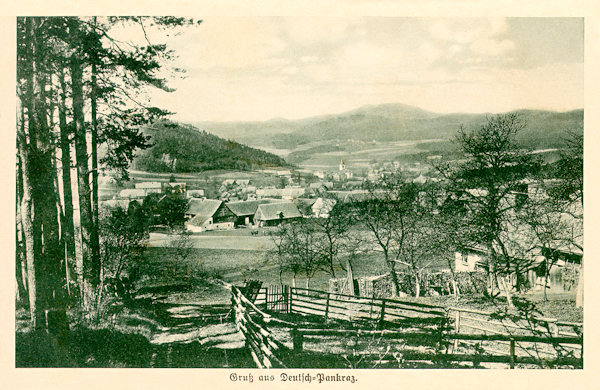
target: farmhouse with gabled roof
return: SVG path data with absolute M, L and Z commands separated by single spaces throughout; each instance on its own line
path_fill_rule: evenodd
M 294 203 L 290 202 L 283 202 L 281 203 L 272 203 L 259 205 L 255 214 L 254 217 L 255 224 L 259 226 L 274 226 L 284 221 L 288 221 L 300 218 L 302 217 L 298 209 Z

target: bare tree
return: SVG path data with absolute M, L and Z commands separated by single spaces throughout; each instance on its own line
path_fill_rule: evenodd
M 293 276 L 293 284 L 295 285 L 296 276 L 302 273 L 306 276 L 306 287 L 308 288 L 310 284 L 310 279 L 314 276 L 317 271 L 327 269 L 328 265 L 324 259 L 320 250 L 319 234 L 316 234 L 314 221 L 305 218 L 295 221 L 281 224 L 277 231 L 272 234 L 276 247 L 277 260 L 280 266 L 280 272 L 291 272 Z
M 399 259 L 405 249 L 406 240 L 410 230 L 414 227 L 416 207 L 418 196 L 417 188 L 411 183 L 405 182 L 400 174 L 396 174 L 383 178 L 379 183 L 366 183 L 369 194 L 368 199 L 353 203 L 353 215 L 370 234 L 373 241 L 373 247 L 378 249 L 383 254 L 385 263 L 390 273 L 394 287 L 394 292 L 396 296 L 400 295 L 400 287 L 396 268 Z
M 489 276 L 488 293 L 493 294 L 499 289 L 499 275 L 507 276 L 515 258 L 508 249 L 503 232 L 507 231 L 515 204 L 510 201 L 511 192 L 520 184 L 521 180 L 534 173 L 539 166 L 533 156 L 516 144 L 516 136 L 525 126 L 518 114 L 505 114 L 488 118 L 488 122 L 476 130 L 468 131 L 461 126 L 456 139 L 464 152 L 466 161 L 437 166 L 439 170 L 450 182 L 452 191 L 459 193 L 468 208 L 467 218 L 474 229 L 470 238 L 472 244 L 485 246 L 488 254 L 488 268 Z M 501 288 L 508 299 L 508 305 L 512 305 L 509 280 L 504 277 Z

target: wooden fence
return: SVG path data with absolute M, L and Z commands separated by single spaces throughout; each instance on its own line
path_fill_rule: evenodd
M 539 317 L 529 315 L 517 316 L 478 310 L 452 307 L 447 310 L 453 321 L 455 334 L 468 333 L 482 335 L 537 336 L 555 339 L 563 337 L 581 340 L 579 343 L 562 344 L 540 343 L 523 340 L 517 341 L 512 347 L 517 355 L 526 356 L 534 355 L 540 359 L 551 358 L 557 355 L 568 357 L 582 356 L 583 323 L 559 321 L 553 318 Z M 509 340 L 496 339 L 492 342 L 476 341 L 464 341 L 462 347 L 467 348 L 475 345 L 479 348 L 494 354 L 499 348 L 503 350 L 503 345 L 508 344 Z M 454 345 L 455 351 L 459 346 L 459 340 L 455 338 Z
M 279 320 L 260 310 L 257 306 L 244 296 L 238 287 L 232 285 L 232 303 L 236 328 L 238 331 L 242 332 L 246 341 L 246 347 L 249 349 L 253 359 L 258 368 L 270 368 L 274 367 L 283 368 L 287 366 L 275 355 L 277 351 L 285 346 L 275 338 L 269 328 L 269 323 L 280 323 L 285 326 L 295 326 L 295 324 Z
M 412 322 L 422 324 L 437 323 L 447 318 L 447 313 L 444 307 L 414 302 L 404 301 L 386 298 L 368 298 L 336 293 L 331 293 L 312 289 L 284 286 L 269 286 L 262 289 L 255 302 L 266 310 L 282 313 L 296 313 L 321 317 L 326 321 L 332 319 L 354 321 L 361 321 L 377 322 L 381 328 L 394 323 L 400 324 Z
M 237 287 L 232 288 L 234 310 L 237 329 L 243 333 L 256 365 L 261 368 L 286 367 L 286 358 L 307 352 L 343 356 L 349 353 L 370 356 L 383 362 L 381 353 L 367 345 L 360 348 L 347 346 L 346 342 L 350 336 L 362 341 L 367 339 L 387 342 L 387 351 L 394 354 L 391 364 L 398 364 L 398 355 L 404 361 L 430 361 L 438 365 L 469 361 L 475 366 L 485 362 L 508 364 L 512 369 L 517 364 L 531 364 L 547 367 L 564 366 L 583 367 L 582 324 L 565 322 L 547 318 L 500 316 L 494 313 L 468 309 L 445 307 L 385 298 L 368 298 L 286 286 L 267 286 L 260 290 L 254 303 L 247 299 Z M 269 313 L 283 313 L 293 319 L 296 313 L 313 321 L 285 321 L 274 317 Z M 321 329 L 323 323 L 335 320 L 337 329 Z M 338 329 L 348 325 L 350 320 L 352 329 Z
M 293 335 L 294 339 L 293 346 L 296 353 L 304 352 L 303 346 L 307 337 L 314 338 L 333 336 L 344 339 L 352 338 L 365 339 L 374 337 L 391 341 L 412 341 L 421 346 L 425 345 L 433 347 L 426 351 L 407 348 L 406 344 L 402 344 L 398 355 L 389 354 L 389 344 L 387 349 L 389 356 L 395 356 L 397 363 L 399 358 L 403 361 L 430 361 L 436 363 L 460 362 L 469 361 L 476 367 L 481 363 L 507 363 L 511 369 L 518 363 L 523 364 L 549 366 L 565 366 L 582 367 L 582 357 L 566 356 L 561 355 L 553 358 L 542 359 L 538 356 L 520 356 L 517 352 L 516 347 L 517 343 L 531 343 L 551 345 L 563 344 L 581 346 L 583 340 L 578 337 L 556 337 L 526 336 L 467 334 L 447 334 L 437 335 L 430 332 L 402 332 L 385 330 L 381 331 L 337 329 L 295 329 Z M 507 351 L 497 351 L 501 354 L 479 353 L 457 353 L 448 349 L 443 350 L 444 344 L 450 341 L 474 341 L 487 342 L 491 341 L 508 343 Z M 367 351 L 361 355 L 371 355 L 377 358 L 381 365 L 383 358 L 381 352 Z

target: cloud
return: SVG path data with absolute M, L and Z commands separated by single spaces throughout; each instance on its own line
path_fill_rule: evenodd
M 492 38 L 501 35 L 507 31 L 507 23 L 505 18 L 492 18 L 488 19 L 482 18 L 446 18 L 442 19 L 438 19 L 430 23 L 429 31 L 432 38 L 438 41 L 455 43 L 465 45 L 469 44 L 478 39 Z
M 470 44 L 470 49 L 476 54 L 477 54 L 489 57 L 497 57 L 505 54 L 515 48 L 515 45 L 513 41 L 506 39 L 501 40 L 487 39 L 479 39 Z
M 188 69 L 188 79 L 174 84 L 180 91 L 163 99 L 167 108 L 180 112 L 182 120 L 230 120 L 247 119 L 258 120 L 278 116 L 293 118 L 342 111 L 363 105 L 387 102 L 403 102 L 439 112 L 498 112 L 527 107 L 538 107 L 561 110 L 582 106 L 583 74 L 581 63 L 559 66 L 568 51 L 567 45 L 546 59 L 545 64 L 535 63 L 523 67 L 522 52 L 531 53 L 526 48 L 539 43 L 541 38 L 527 30 L 511 30 L 512 24 L 501 18 L 488 19 L 366 18 L 357 19 L 317 17 L 313 18 L 275 17 L 224 18 L 209 18 L 197 29 L 176 39 L 171 46 L 182 56 L 178 66 Z M 543 46 L 546 52 L 556 47 L 554 43 Z M 534 37 L 525 43 L 523 36 Z M 554 22 L 536 21 L 549 24 L 548 31 Z
M 356 22 L 356 19 L 344 17 L 326 17 L 303 16 L 299 17 L 298 16 L 281 18 L 279 22 L 283 32 L 295 43 L 305 47 L 309 46 L 335 43 L 347 39 L 349 31 Z

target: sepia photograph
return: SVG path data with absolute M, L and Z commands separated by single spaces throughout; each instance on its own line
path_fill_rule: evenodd
M 16 16 L 16 32 L 16 141 L 13 192 L 15 211 L 15 272 L 6 283 L 14 287 L 14 366 L 18 368 L 141 368 L 316 369 L 321 371 L 277 371 L 278 382 L 305 383 L 356 382 L 354 369 L 389 369 L 583 370 L 584 272 L 584 17 L 440 17 L 335 15 L 266 16 L 260 15 L 92 16 Z M 228 382 L 252 382 L 251 378 L 238 371 L 227 372 Z

